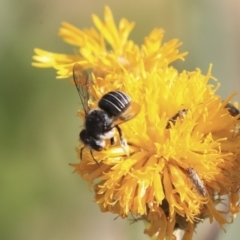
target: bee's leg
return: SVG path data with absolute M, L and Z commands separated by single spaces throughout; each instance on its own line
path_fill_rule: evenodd
M 93 159 L 100 167 L 100 163 L 94 158 L 93 153 L 91 148 L 90 151 L 90 152 Z
M 127 144 L 125 139 L 124 138 L 122 134 L 122 132 L 121 128 L 117 125 L 115 126 L 119 134 L 120 142 L 122 146 L 123 144 L 123 146 Z
M 126 139 L 123 137 L 121 129 L 118 125 L 114 126 L 117 128 L 119 134 L 121 147 L 123 148 L 127 156 L 128 154 L 129 156 L 129 149 Z
M 93 154 L 92 149 L 90 149 L 90 153 L 94 161 L 100 166 L 99 162 L 94 158 Z M 84 145 L 80 150 L 80 160 L 82 160 L 83 149 L 86 147 Z
M 115 144 L 115 138 L 113 136 L 110 140 L 110 144 L 113 145 Z
M 131 215 L 133 219 L 133 221 L 129 224 L 132 224 L 138 222 L 138 219 L 136 218 L 135 217 L 131 211 Z

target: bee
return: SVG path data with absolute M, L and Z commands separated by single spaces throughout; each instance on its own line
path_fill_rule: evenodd
M 195 170 L 192 168 L 188 168 L 187 171 L 187 173 L 192 182 L 196 188 L 199 194 L 203 196 L 204 197 L 206 197 L 207 193 L 207 191 L 202 181 Z
M 166 129 L 169 129 L 171 126 L 170 122 L 173 122 L 171 123 L 175 124 L 177 119 L 183 120 L 185 116 L 188 112 L 188 109 L 183 109 L 179 111 L 173 116 L 173 117 L 169 119 L 167 125 L 166 124 Z M 240 112 L 233 104 L 229 103 L 227 103 L 225 107 L 226 108 L 227 108 L 231 116 L 235 117 L 236 116 L 240 114 Z M 240 117 L 237 119 L 240 120 Z
M 80 131 L 79 137 L 82 142 L 84 146 L 80 151 L 80 157 L 82 160 L 82 152 L 85 147 L 89 148 L 91 155 L 95 162 L 99 163 L 94 159 L 92 151 L 101 151 L 105 148 L 106 144 L 106 140 L 110 140 L 111 145 L 115 144 L 115 140 L 116 130 L 117 130 L 119 137 L 121 147 L 122 147 L 128 156 L 128 145 L 126 140 L 123 136 L 122 131 L 119 125 L 133 118 L 138 114 L 140 110 L 140 106 L 136 103 L 132 101 L 130 97 L 125 93 L 119 90 L 111 91 L 102 96 L 98 103 L 98 108 L 90 109 L 89 101 L 92 96 L 90 94 L 90 90 L 91 74 L 83 70 L 81 66 L 77 62 L 73 67 L 73 79 L 79 95 L 82 107 L 84 111 L 85 115 L 84 129 Z
M 174 125 L 176 122 L 177 118 L 180 118 L 178 119 L 183 120 L 188 111 L 188 109 L 183 109 L 179 111 L 173 116 L 173 117 L 169 119 L 167 125 L 166 124 L 166 129 L 169 129 L 171 126 L 170 122 L 172 122 Z
M 234 117 L 240 114 L 240 112 L 233 104 L 229 103 L 227 103 L 225 107 L 226 109 L 227 107 L 229 114 L 230 112 L 230 115 Z M 231 130 L 232 134 L 233 132 L 233 137 L 235 132 L 235 135 L 236 133 L 235 137 L 239 135 L 240 131 L 240 126 L 235 126 L 235 129 Z M 240 117 L 238 117 L 237 120 L 240 120 Z
M 240 112 L 233 104 L 229 103 L 227 103 L 225 107 L 226 109 L 227 107 L 229 114 L 230 112 L 230 115 L 234 117 L 240 114 Z M 239 116 L 238 121 L 240 118 Z

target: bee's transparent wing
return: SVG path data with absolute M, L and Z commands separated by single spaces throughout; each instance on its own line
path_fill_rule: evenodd
M 119 118 L 115 121 L 115 125 L 118 125 L 127 121 L 131 120 L 133 118 L 140 112 L 141 108 L 139 104 L 133 101 L 131 101 L 131 105 L 129 107 L 124 113 L 119 116 Z
M 91 79 L 91 73 L 90 73 L 86 70 L 83 69 L 82 66 L 77 63 L 75 63 L 73 67 L 73 76 L 74 82 L 78 92 L 82 106 L 83 109 L 85 113 L 86 116 L 89 111 L 89 100 L 90 96 L 89 91 Z

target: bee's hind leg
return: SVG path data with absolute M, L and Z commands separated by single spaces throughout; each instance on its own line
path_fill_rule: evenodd
M 118 126 L 115 126 L 119 134 L 121 147 L 123 148 L 125 153 L 126 153 L 127 156 L 129 156 L 129 147 L 125 138 L 123 137 L 121 128 L 117 125 Z

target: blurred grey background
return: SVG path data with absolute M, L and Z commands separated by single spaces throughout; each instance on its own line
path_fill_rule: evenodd
M 111 0 L 86 1 L 82 0 L 63 1 L 55 0 L 48 1 L 44 0 L 1 0 L 0 5 L 0 62 L 1 77 L 0 86 L 0 134 L 1 138 L 0 153 L 0 176 L 1 180 L 0 207 L 0 240 L 7 240 L 90 240 L 94 239 L 117 240 L 142 240 L 149 239 L 143 235 L 144 227 L 142 221 L 131 225 L 128 220 L 114 219 L 116 215 L 102 214 L 93 200 L 93 193 L 89 191 L 87 184 L 76 174 L 72 174 L 72 168 L 67 164 L 77 162 L 76 154 L 74 149 L 78 142 L 78 134 L 80 130 L 80 123 L 75 114 L 80 106 L 79 99 L 75 88 L 70 85 L 68 80 L 55 80 L 55 70 L 34 68 L 31 66 L 33 51 L 35 47 L 59 53 L 73 53 L 73 48 L 61 40 L 57 34 L 59 28 L 62 21 L 66 21 L 80 28 L 92 26 L 91 14 L 95 13 L 102 18 L 104 5 L 109 5 L 112 10 L 117 22 L 123 17 L 136 22 L 136 26 L 130 37 L 141 45 L 144 37 L 154 28 L 159 27 L 165 29 L 165 41 L 176 38 L 183 42 L 181 50 L 189 52 L 185 62 L 180 61 L 175 65 L 180 71 L 184 69 L 191 71 L 199 67 L 205 75 L 209 67 L 209 63 L 213 63 L 213 74 L 221 83 L 221 87 L 218 92 L 224 99 L 234 91 L 240 91 L 240 30 L 240 1 L 236 0 L 223 1 L 219 0 L 204 0 L 200 1 L 184 0 L 125 0 L 121 1 Z M 210 227 L 208 223 L 200 224 L 194 237 L 195 240 L 209 239 L 236 239 L 236 234 L 240 235 L 240 218 L 238 217 L 233 225 L 225 226 L 228 232 L 219 231 L 215 224 Z M 234 99 L 240 102 L 240 94 Z

